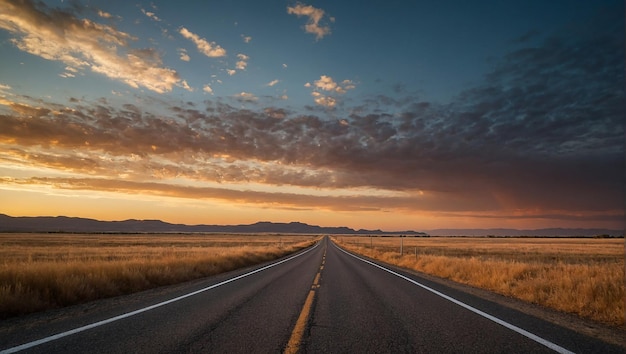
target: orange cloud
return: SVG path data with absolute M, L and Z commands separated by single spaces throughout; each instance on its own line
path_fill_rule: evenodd
M 316 40 L 320 40 L 325 36 L 331 33 L 330 27 L 320 25 L 320 22 L 323 17 L 325 13 L 324 10 L 312 6 L 310 5 L 298 4 L 292 7 L 287 7 L 287 13 L 297 15 L 298 17 L 303 16 L 309 17 L 307 23 L 305 26 L 305 30 L 307 33 L 316 34 Z M 331 18 L 331 22 L 334 22 L 334 18 Z
M 333 78 L 326 75 L 322 75 L 319 80 L 315 80 L 313 84 L 307 82 L 304 87 L 313 88 L 312 95 L 316 104 L 329 108 L 334 108 L 337 104 L 337 98 L 329 95 L 324 92 L 328 92 L 331 94 L 345 94 L 347 91 L 356 88 L 355 84 L 350 80 L 344 80 L 340 83 L 335 82 Z
M 237 205 L 268 209 L 294 211 L 303 211 L 310 210 L 349 213 L 379 213 L 394 212 L 393 216 L 403 215 L 407 217 L 412 214 L 416 218 L 427 219 L 454 220 L 462 224 L 471 223 L 473 227 L 478 227 L 487 220 L 487 225 L 494 220 L 519 227 L 531 222 L 536 224 L 548 219 L 571 223 L 620 225 L 624 213 L 619 210 L 604 212 L 573 213 L 566 210 L 518 210 L 514 212 L 497 210 L 482 210 L 470 211 L 462 210 L 464 206 L 428 198 L 421 201 L 415 195 L 393 196 L 355 194 L 356 195 L 323 195 L 301 194 L 276 191 L 271 192 L 242 189 L 203 187 L 157 182 L 141 182 L 117 179 L 50 177 L 16 178 L 0 177 L 0 189 L 4 190 L 45 187 L 51 187 L 59 191 L 82 191 L 110 193 L 119 193 L 126 196 L 133 195 L 179 198 L 193 200 L 208 200 L 233 206 Z
M 214 42 L 209 42 L 205 39 L 190 31 L 184 27 L 179 28 L 179 32 L 183 37 L 192 41 L 196 46 L 199 52 L 203 54 L 208 57 L 222 57 L 226 55 L 226 50 L 221 47 Z
M 45 59 L 59 61 L 75 69 L 87 69 L 125 83 L 134 88 L 144 87 L 158 93 L 170 92 L 181 80 L 176 71 L 162 66 L 162 61 L 155 50 L 132 50 L 128 43 L 137 39 L 131 35 L 110 26 L 75 17 L 72 13 L 50 9 L 41 4 L 37 5 L 31 2 L 18 2 L 0 1 L 0 27 L 15 35 L 11 42 L 24 51 Z

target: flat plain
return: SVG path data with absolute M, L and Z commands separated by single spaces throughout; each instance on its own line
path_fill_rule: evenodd
M 577 315 L 581 317 L 612 326 L 623 327 L 625 310 L 624 239 L 566 238 L 500 238 L 458 237 L 357 237 L 335 236 L 335 240 L 348 249 L 371 258 L 417 271 L 487 290 L 549 308 Z
M 320 236 L 288 235 L 153 234 L 43 234 L 29 233 L 17 234 L 0 234 L 0 319 L 8 317 L 81 303 L 101 298 L 126 294 L 159 286 L 172 284 L 224 272 L 275 259 L 311 245 Z

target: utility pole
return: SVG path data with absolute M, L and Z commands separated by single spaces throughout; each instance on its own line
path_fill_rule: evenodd
M 401 239 L 400 246 L 400 254 L 402 257 L 403 253 L 403 235 L 400 235 L 400 241 Z

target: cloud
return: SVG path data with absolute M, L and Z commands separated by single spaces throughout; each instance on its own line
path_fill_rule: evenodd
M 280 82 L 280 80 L 276 79 L 266 84 L 266 85 L 270 87 L 274 86 Z
M 84 190 L 121 193 L 138 195 L 142 194 L 181 198 L 221 200 L 231 203 L 246 204 L 253 204 L 275 208 L 323 209 L 337 211 L 407 211 L 425 213 L 435 212 L 439 216 L 470 218 L 474 217 L 506 220 L 513 219 L 547 219 L 565 221 L 583 220 L 588 221 L 608 221 L 618 225 L 622 220 L 623 214 L 612 212 L 590 212 L 584 216 L 563 210 L 552 213 L 530 212 L 522 214 L 499 211 L 495 213 L 478 210 L 466 211 L 466 201 L 458 199 L 457 203 L 440 203 L 444 200 L 418 194 L 402 194 L 390 195 L 359 193 L 349 195 L 310 193 L 298 193 L 283 191 L 254 190 L 240 185 L 223 186 L 193 186 L 151 181 L 135 181 L 124 178 L 105 178 L 87 177 L 81 178 L 51 177 L 12 178 L 0 177 L 0 186 L 25 185 L 42 185 L 64 190 Z M 93 161 L 84 161 L 79 164 L 83 167 L 89 166 Z M 59 160 L 59 165 L 66 165 L 68 161 Z M 306 178 L 306 174 L 300 174 L 297 178 Z
M 242 34 L 241 36 L 245 44 L 246 43 L 250 43 L 252 41 L 252 37 L 250 36 L 246 36 Z
M 298 17 L 303 16 L 309 17 L 307 23 L 305 26 L 305 32 L 317 35 L 316 36 L 316 40 L 320 40 L 325 36 L 331 33 L 330 27 L 326 26 L 321 26 L 320 22 L 323 17 L 325 13 L 324 10 L 316 8 L 310 5 L 305 5 L 300 3 L 295 6 L 291 7 L 287 7 L 287 13 L 297 15 Z M 331 18 L 331 22 L 334 22 L 334 18 Z
M 356 88 L 355 84 L 350 80 L 343 80 L 340 85 L 334 81 L 330 76 L 322 75 L 319 80 L 314 81 L 314 87 L 326 91 L 333 91 L 341 94 L 345 93 L 349 90 Z M 310 85 L 306 87 L 310 87 Z
M 209 42 L 195 34 L 191 32 L 184 27 L 179 28 L 179 32 L 183 37 L 192 41 L 196 46 L 199 52 L 203 54 L 208 57 L 222 57 L 226 56 L 226 50 L 225 50 L 214 42 Z
M 226 69 L 226 73 L 227 72 L 229 76 L 232 76 L 236 74 L 236 70 L 232 69 Z
M 254 94 L 246 92 L 242 92 L 240 93 L 235 95 L 235 98 L 240 101 L 251 102 L 256 101 L 259 99 Z
M 204 84 L 203 91 L 212 95 L 213 95 L 213 91 L 211 87 L 207 84 L 205 86 Z
M 75 77 L 78 71 L 79 70 L 70 66 L 66 66 L 65 68 L 65 72 L 61 74 L 59 74 L 59 76 L 64 78 Z
M 322 75 L 319 80 L 314 81 L 314 86 L 320 89 L 327 91 L 334 91 L 337 87 L 337 85 L 332 78 L 328 76 Z
M 353 81 L 349 80 L 346 79 L 341 82 L 341 86 L 338 86 L 340 91 L 343 91 L 339 93 L 344 93 L 348 90 L 355 89 L 356 87 L 355 83 Z
M 186 81 L 187 80 L 182 80 L 180 86 L 181 84 L 181 87 L 190 92 L 193 92 L 194 91 L 192 87 L 190 87 Z
M 337 104 L 337 98 L 332 96 L 332 94 L 345 94 L 347 91 L 356 88 L 355 84 L 350 80 L 343 80 L 339 85 L 331 76 L 322 75 L 319 80 L 315 80 L 313 84 L 307 82 L 304 86 L 308 88 L 313 88 L 311 94 L 314 98 L 314 102 L 319 105 L 329 108 L 334 108 Z
M 98 14 L 100 17 L 108 19 L 113 17 L 110 13 L 100 10 L 98 10 Z
M 337 196 L 327 195 L 323 196 L 281 192 L 271 192 L 229 188 L 187 186 L 155 182 L 144 182 L 119 179 L 44 177 L 36 177 L 28 179 L 9 179 L 0 177 L 0 185 L 45 185 L 60 189 L 75 190 L 94 190 L 108 192 L 115 192 L 127 194 L 146 194 L 180 198 L 222 200 L 231 203 L 266 205 L 276 208 L 320 208 L 341 211 L 369 211 L 385 209 L 392 205 L 396 207 L 403 204 L 409 204 L 406 198 L 391 198 L 380 196 Z
M 429 104 L 415 100 L 400 108 L 398 115 L 377 113 L 354 114 L 337 121 L 310 115 L 301 115 L 278 108 L 253 111 L 210 102 L 203 107 L 170 106 L 171 116 L 153 115 L 148 107 L 160 110 L 154 103 L 117 108 L 99 103 L 86 105 L 78 100 L 74 108 L 52 105 L 45 107 L 13 103 L 8 106 L 15 113 L 0 116 L 0 143 L 5 151 L 23 150 L 20 158 L 24 163 L 53 168 L 64 166 L 78 172 L 108 176 L 125 175 L 136 180 L 179 178 L 224 183 L 258 183 L 273 186 L 286 185 L 334 190 L 342 188 L 364 188 L 407 193 L 403 198 L 354 199 L 351 208 L 360 205 L 368 208 L 437 211 L 478 212 L 494 215 L 504 210 L 542 210 L 546 213 L 568 215 L 584 212 L 612 215 L 624 207 L 614 192 L 620 185 L 621 143 L 616 140 L 624 132 L 618 125 L 606 130 L 602 122 L 571 122 L 582 129 L 561 130 L 540 136 L 526 133 L 536 122 L 529 122 L 517 127 L 519 144 L 529 148 L 549 141 L 552 150 L 570 142 L 602 141 L 605 147 L 597 145 L 588 151 L 582 150 L 566 158 L 533 149 L 509 149 L 506 139 L 484 134 L 508 121 L 491 123 L 479 120 L 472 124 L 462 124 L 471 111 L 456 111 L 445 105 Z M 236 98 L 244 102 L 256 102 L 256 96 L 242 91 Z M 341 199 L 332 199 L 319 204 L 328 207 Z M 382 96 L 376 100 L 387 102 Z
M 162 98 L 118 106 L 101 99 L 93 102 L 73 98 L 66 106 L 12 92 L 0 101 L 0 164 L 19 165 L 21 169 L 52 168 L 82 177 L 70 180 L 23 180 L 66 188 L 105 188 L 185 197 L 230 198 L 247 203 L 273 203 L 311 208 L 418 211 L 426 213 L 504 218 L 523 215 L 546 220 L 572 220 L 577 216 L 598 220 L 623 220 L 624 125 L 625 108 L 623 31 L 603 26 L 600 32 L 589 31 L 583 36 L 552 36 L 531 46 L 522 44 L 495 63 L 484 80 L 460 93 L 448 103 L 426 101 L 402 89 L 392 96 L 370 95 L 341 114 L 319 110 L 301 112 L 267 105 L 265 100 L 245 91 L 234 97 L 234 105 L 215 99 L 192 105 Z M 352 81 L 323 76 L 307 85 L 316 104 L 341 108 L 339 97 L 355 85 Z M 266 191 L 244 191 L 242 186 L 258 185 Z M 177 186 L 179 180 L 187 180 L 196 187 Z M 297 189 L 299 193 L 285 193 L 286 189 Z M 238 186 L 215 187 L 216 183 Z
M 142 8 L 141 10 L 143 14 L 155 21 L 159 22 L 162 20 L 159 17 L 158 18 L 154 12 L 146 11 L 146 10 Z
M 179 53 L 180 57 L 179 55 L 180 60 L 187 62 L 191 61 L 190 60 L 190 57 L 185 49 L 180 48 L 179 50 L 178 48 Z
M 237 58 L 239 59 L 236 63 L 236 69 L 241 70 L 245 70 L 247 66 L 247 62 L 250 58 L 249 56 L 242 54 L 237 54 Z
M 317 92 L 313 92 L 314 100 L 316 104 L 330 108 L 331 108 L 335 107 L 337 102 L 335 98 L 328 96 L 324 96 L 320 94 Z
M 153 49 L 139 50 L 130 48 L 129 41 L 134 41 L 136 38 L 115 28 L 86 19 L 79 19 L 73 13 L 59 9 L 51 9 L 40 3 L 24 2 L 17 3 L 1 2 L 0 27 L 13 35 L 11 42 L 21 50 L 48 60 L 58 61 L 78 70 L 87 69 L 106 76 L 112 79 L 121 81 L 134 88 L 144 87 L 158 93 L 168 92 L 182 80 L 175 70 L 162 67 L 161 57 Z M 71 76 L 66 72 L 66 76 Z

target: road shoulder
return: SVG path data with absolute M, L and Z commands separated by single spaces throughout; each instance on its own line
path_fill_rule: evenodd
M 501 295 L 487 290 L 456 282 L 417 271 L 388 264 L 379 260 L 373 259 L 359 254 L 358 256 L 371 261 L 385 266 L 391 269 L 397 269 L 409 274 L 413 274 L 434 283 L 439 284 L 500 305 L 566 328 L 575 332 L 607 342 L 621 347 L 626 350 L 626 326 L 618 327 L 613 327 L 582 318 L 572 314 L 561 312 L 517 299 Z

